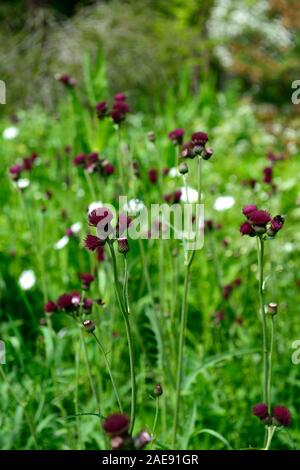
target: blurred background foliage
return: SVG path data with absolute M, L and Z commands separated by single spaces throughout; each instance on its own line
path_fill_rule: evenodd
M 131 0 L 82 1 L 26 0 L 2 0 L 0 6 L 0 47 L 1 79 L 7 83 L 7 111 L 15 112 L 19 109 L 38 102 L 54 111 L 61 91 L 54 78 L 57 73 L 71 73 L 79 82 L 84 81 L 83 63 L 93 69 L 93 73 L 99 80 L 103 78 L 101 73 L 97 75 L 105 58 L 109 88 L 112 93 L 119 90 L 125 90 L 130 93 L 132 102 L 138 101 L 140 106 L 154 98 L 164 99 L 169 87 L 176 88 L 182 74 L 189 73 L 192 92 L 196 92 L 204 79 L 212 80 L 222 90 L 233 77 L 240 82 L 240 91 L 249 93 L 259 100 L 277 105 L 290 104 L 291 81 L 300 77 L 300 67 L 298 59 L 300 50 L 300 0 L 191 0 L 184 2 L 177 0 L 145 0 L 138 2 Z M 292 112 L 298 112 L 299 107 L 291 106 Z

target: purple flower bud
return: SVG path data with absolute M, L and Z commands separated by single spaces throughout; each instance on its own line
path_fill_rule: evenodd
M 118 249 L 119 253 L 126 255 L 129 251 L 129 244 L 127 238 L 119 238 L 117 241 L 118 245 Z
M 176 128 L 178 129 L 175 129 L 168 134 L 169 139 L 173 142 L 174 145 L 181 145 L 183 141 L 184 131 L 185 133 L 184 129 L 180 128 Z
M 252 409 L 252 412 L 254 416 L 256 416 L 261 419 L 265 419 L 268 415 L 268 408 L 266 404 L 264 403 L 259 403 L 255 405 L 254 405 Z
M 103 424 L 104 431 L 112 437 L 117 436 L 122 436 L 127 435 L 130 423 L 129 419 L 126 415 L 122 414 L 110 414 L 105 420 Z
M 279 426 L 280 425 L 284 426 L 288 426 L 291 424 L 291 420 L 292 420 L 290 411 L 285 407 L 283 406 L 278 406 L 280 405 L 273 407 L 273 415 Z
M 92 320 L 85 320 L 84 322 L 83 320 L 83 325 L 85 330 L 89 333 L 95 332 L 94 331 L 96 327 L 95 324 Z
M 248 205 L 244 206 L 244 207 L 242 211 L 244 215 L 245 215 L 248 219 L 252 212 L 253 212 L 257 210 L 257 206 L 255 205 Z

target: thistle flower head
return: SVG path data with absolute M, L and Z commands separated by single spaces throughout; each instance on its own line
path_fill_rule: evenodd
M 64 85 L 69 88 L 73 88 L 77 83 L 77 82 L 74 78 L 67 74 L 62 74 L 58 76 L 58 81 L 62 83 Z
M 256 234 L 255 230 L 254 230 L 252 225 L 248 222 L 245 222 L 241 224 L 240 229 L 240 233 L 243 235 L 248 235 L 252 237 L 256 235 Z
M 158 173 L 157 169 L 153 168 L 148 171 L 148 178 L 150 182 L 150 183 L 155 184 L 157 183 L 158 179 Z
M 60 310 L 63 310 L 67 312 L 71 312 L 79 308 L 80 302 L 80 293 L 75 291 L 76 292 L 69 293 L 65 293 L 60 296 L 57 301 L 57 305 Z
M 89 234 L 88 234 L 85 239 L 84 241 L 85 245 L 86 248 L 91 251 L 94 251 L 105 244 L 105 242 L 106 241 L 102 240 L 96 236 Z
M 90 285 L 95 279 L 94 275 L 89 273 L 81 273 L 80 276 L 79 276 L 82 281 L 82 287 L 84 290 L 88 290 L 90 286 Z
M 99 208 L 92 210 L 88 215 L 89 225 L 96 227 L 99 223 L 103 221 L 106 225 L 107 224 L 112 221 L 113 216 L 112 212 L 107 208 L 103 207 L 99 207 Z
M 265 419 L 268 415 L 268 406 L 264 403 L 259 403 L 255 405 L 254 405 L 252 409 L 252 412 L 254 416 L 256 416 L 261 419 Z
M 207 133 L 200 131 L 192 134 L 192 138 L 191 140 L 193 145 L 199 146 L 203 146 L 207 143 L 208 139 L 208 137 Z
M 257 226 L 264 227 L 271 221 L 271 217 L 269 213 L 267 211 L 263 210 L 254 210 L 249 216 L 249 220 L 252 224 Z
M 273 416 L 275 419 L 278 425 L 287 426 L 288 426 L 291 424 L 291 420 L 292 420 L 290 411 L 285 407 L 283 406 L 278 405 L 273 408 Z
M 267 167 L 263 169 L 263 179 L 265 183 L 270 184 L 272 183 L 273 175 L 273 168 L 271 167 Z
M 51 314 L 57 311 L 58 309 L 58 307 L 56 303 L 50 300 L 45 304 L 44 309 L 44 311 L 49 314 Z
M 245 215 L 248 219 L 252 212 L 253 212 L 257 210 L 257 206 L 255 205 L 248 205 L 244 206 L 242 211 L 244 215 Z
M 181 145 L 183 141 L 184 133 L 185 133 L 184 129 L 180 128 L 176 128 L 168 134 L 169 139 L 173 142 L 174 145 Z
M 130 426 L 130 421 L 128 417 L 126 415 L 122 414 L 110 414 L 104 421 L 103 425 L 104 431 L 112 437 L 117 436 L 123 436 L 128 434 L 129 424 Z
M 19 178 L 23 169 L 22 165 L 17 164 L 10 167 L 9 171 L 11 175 L 13 180 L 17 181 Z
M 73 160 L 73 164 L 76 166 L 85 166 L 86 162 L 86 155 L 82 153 L 81 153 L 76 156 L 75 156 Z
M 108 105 L 106 101 L 102 101 L 98 103 L 97 103 L 95 107 L 97 115 L 100 120 L 104 118 L 108 115 Z

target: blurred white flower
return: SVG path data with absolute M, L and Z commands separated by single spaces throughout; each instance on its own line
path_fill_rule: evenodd
M 26 178 L 23 178 L 19 179 L 16 183 L 18 188 L 23 189 L 27 188 L 30 184 L 30 180 Z
M 34 285 L 36 281 L 36 277 L 34 272 L 32 271 L 34 270 L 26 270 L 25 272 L 24 270 L 19 278 L 19 282 L 18 280 L 20 286 L 23 290 L 27 290 L 31 289 Z
M 198 200 L 198 191 L 190 187 L 184 188 L 186 187 L 181 187 L 180 189 L 182 194 L 181 195 L 181 200 L 182 202 L 191 203 L 196 203 Z
M 234 197 L 230 196 L 221 196 L 217 198 L 214 203 L 214 209 L 218 211 L 222 211 L 230 209 L 235 203 L 235 201 Z
M 66 235 L 64 236 L 59 240 L 55 243 L 54 247 L 56 250 L 60 250 L 66 246 L 69 242 L 69 237 Z
M 130 213 L 134 213 L 139 212 L 144 208 L 144 202 L 138 199 L 132 199 L 127 202 L 129 203 L 124 204 L 123 208 L 126 212 Z
M 103 203 L 100 201 L 96 201 L 98 202 L 94 202 L 90 204 L 89 203 L 88 212 L 88 213 L 93 212 L 91 211 L 98 209 L 96 208 L 100 208 L 103 207 Z
M 177 168 L 175 167 L 171 167 L 173 168 L 170 168 L 168 175 L 169 177 L 174 178 L 180 176 L 180 174 Z
M 19 129 L 17 127 L 13 126 L 12 126 L 10 127 L 9 127 L 4 130 L 2 135 L 5 140 L 11 140 L 17 137 L 19 133 Z
M 82 223 L 81 222 L 77 222 L 73 224 L 72 224 L 70 228 L 71 228 L 72 232 L 75 234 L 79 232 L 80 232 L 80 231 L 82 227 Z

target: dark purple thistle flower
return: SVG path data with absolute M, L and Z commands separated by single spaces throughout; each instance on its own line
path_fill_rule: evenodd
M 45 304 L 44 309 L 44 311 L 49 314 L 51 314 L 57 311 L 58 309 L 58 307 L 56 303 L 50 300 Z
M 107 160 L 104 160 L 102 163 L 102 171 L 104 176 L 108 176 L 114 173 L 115 172 L 115 168 L 114 165 Z
M 149 181 L 153 184 L 156 184 L 158 180 L 158 173 L 157 169 L 153 168 L 148 171 L 148 177 Z
M 70 293 L 66 293 L 60 296 L 57 301 L 57 305 L 59 309 L 64 310 L 68 312 L 78 309 L 80 302 L 80 294 L 77 292 L 74 292 Z
M 267 211 L 261 210 L 254 210 L 249 216 L 249 221 L 254 225 L 265 227 L 271 220 L 271 216 L 270 215 Z
M 73 237 L 74 235 L 74 233 L 72 229 L 70 228 L 68 228 L 65 233 L 65 235 L 69 237 Z
M 184 134 L 185 132 L 183 128 L 177 128 L 167 134 L 169 138 L 173 143 L 175 145 L 182 145 Z
M 82 153 L 74 157 L 73 162 L 74 165 L 77 166 L 85 166 L 86 162 L 86 155 Z
M 114 97 L 114 100 L 117 101 L 125 101 L 127 100 L 127 96 L 122 92 L 117 93 Z
M 17 164 L 18 165 L 12 165 L 14 166 L 10 167 L 9 171 L 12 176 L 13 180 L 17 181 L 19 178 L 23 169 L 23 167 L 22 166 Z
M 96 227 L 99 223 L 103 221 L 107 224 L 112 221 L 113 216 L 112 212 L 107 208 L 103 207 L 99 207 L 99 208 L 92 210 L 88 215 L 89 225 Z
M 249 222 L 245 222 L 241 224 L 240 229 L 240 233 L 243 235 L 248 235 L 252 237 L 256 235 L 255 231 L 252 226 Z
M 88 289 L 90 285 L 95 279 L 94 275 L 89 273 L 81 273 L 80 276 L 79 276 L 82 281 L 82 285 L 84 289 Z
M 182 194 L 181 190 L 176 190 L 175 192 L 164 195 L 164 200 L 168 203 L 172 204 L 176 203 L 180 203 L 181 198 Z
M 203 146 L 207 143 L 208 139 L 208 137 L 207 133 L 203 132 L 199 131 L 201 132 L 196 132 L 192 134 L 192 138 L 191 140 L 193 145 L 196 146 Z
M 58 77 L 58 81 L 59 81 L 64 85 L 69 88 L 71 88 L 75 86 L 77 82 L 76 80 L 69 75 L 67 74 L 62 74 Z
M 23 159 L 23 163 L 22 165 L 24 170 L 27 171 L 31 171 L 33 166 L 34 161 L 31 157 L 27 157 Z
M 291 420 L 292 420 L 290 411 L 285 407 L 283 406 L 278 406 L 280 405 L 273 407 L 273 415 L 276 420 L 280 425 L 284 426 L 288 426 L 291 424 Z
M 272 232 L 276 234 L 278 231 L 282 229 L 284 224 L 284 220 L 282 216 L 278 215 L 271 220 L 271 224 L 270 229 Z
M 128 103 L 125 101 L 116 101 L 113 105 L 112 110 L 114 111 L 118 111 L 124 114 L 125 115 L 130 112 L 130 109 Z
M 270 184 L 272 183 L 273 172 L 273 168 L 271 167 L 267 167 L 263 169 L 264 178 L 263 179 L 265 183 Z
M 97 152 L 92 152 L 88 154 L 87 157 L 88 162 L 92 164 L 93 163 L 97 163 L 99 159 L 99 156 Z
M 85 240 L 84 239 L 85 246 L 88 250 L 93 251 L 94 251 L 105 244 L 105 240 L 102 240 L 96 236 L 88 234 Z
M 116 436 L 120 436 L 127 435 L 130 423 L 129 419 L 126 415 L 122 414 L 111 414 L 104 420 L 103 427 L 104 431 L 112 437 Z
M 108 105 L 106 101 L 100 101 L 95 107 L 98 118 L 101 119 L 106 118 L 104 117 L 108 116 Z
M 187 142 L 182 145 L 182 147 L 181 154 L 183 158 L 191 158 L 191 159 L 195 157 L 194 148 L 194 146 L 192 142 Z
M 132 222 L 133 221 L 132 218 L 127 215 L 128 214 L 119 213 L 119 214 L 116 226 L 116 233 L 118 238 L 124 234 L 124 233 L 128 228 Z
M 110 114 L 111 117 L 115 124 L 119 124 L 123 121 L 125 120 L 125 114 L 118 110 L 112 110 Z
M 252 411 L 253 415 L 261 419 L 265 419 L 268 415 L 268 408 L 266 404 L 264 403 L 259 403 L 255 405 L 254 405 L 252 409 Z
M 255 205 L 247 205 L 243 208 L 242 212 L 248 219 L 250 215 L 251 215 L 251 213 L 257 210 L 257 206 Z

